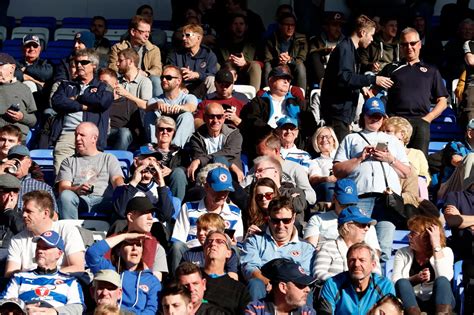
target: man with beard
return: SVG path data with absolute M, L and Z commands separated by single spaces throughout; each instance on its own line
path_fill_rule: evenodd
M 194 120 L 193 113 L 197 108 L 198 101 L 196 97 L 189 93 L 185 93 L 182 88 L 183 78 L 180 69 L 171 65 L 164 67 L 161 79 L 161 85 L 164 93 L 159 96 L 149 100 L 147 110 L 152 112 L 147 113 L 145 120 L 145 128 L 150 142 L 156 143 L 157 139 L 155 133 L 155 126 L 156 118 L 164 115 L 172 117 L 176 121 L 177 125 L 174 138 L 172 143 L 180 147 L 184 147 L 194 131 Z
M 329 315 L 336 314 L 366 314 L 375 303 L 387 294 L 395 294 L 393 283 L 388 279 L 372 272 L 376 265 L 377 256 L 374 250 L 370 246 L 363 242 L 352 245 L 348 250 L 347 257 L 348 270 L 328 279 L 322 289 L 317 310 L 317 314 Z

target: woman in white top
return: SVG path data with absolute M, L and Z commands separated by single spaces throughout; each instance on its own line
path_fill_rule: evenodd
M 436 217 L 420 216 L 414 216 L 408 222 L 408 227 L 410 231 L 409 238 L 409 246 L 399 249 L 395 256 L 392 280 L 395 284 L 395 288 L 398 296 L 402 299 L 407 314 L 418 314 L 422 311 L 439 314 L 451 314 L 452 309 L 455 305 L 455 300 L 451 288 L 450 282 L 453 277 L 453 266 L 454 260 L 452 250 L 446 246 L 446 239 L 441 222 Z

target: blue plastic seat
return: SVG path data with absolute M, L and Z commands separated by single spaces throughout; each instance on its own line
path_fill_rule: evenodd
M 123 172 L 126 179 L 129 176 L 130 168 L 133 162 L 133 153 L 129 151 L 121 150 L 106 150 L 103 152 L 112 154 L 117 158 L 120 163 Z
M 66 17 L 62 19 L 62 28 L 82 28 L 89 29 L 92 19 L 93 18 L 85 17 Z
M 55 180 L 55 173 L 53 161 L 54 161 L 53 156 L 53 149 L 38 149 L 32 150 L 30 152 L 31 159 L 37 163 L 41 168 L 43 172 L 45 181 L 48 184 L 53 187 Z
M 22 18 L 21 17 L 20 26 L 29 27 L 43 27 L 47 28 L 51 31 L 52 31 L 56 28 L 56 24 L 57 22 L 55 17 L 51 16 L 26 16 Z

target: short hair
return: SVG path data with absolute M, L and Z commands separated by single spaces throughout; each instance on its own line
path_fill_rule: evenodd
M 275 12 L 275 16 L 277 20 L 280 14 L 281 16 L 282 12 L 283 11 L 288 11 L 292 13 L 293 13 L 293 7 L 289 4 L 282 4 L 278 6 Z
M 196 33 L 200 34 L 201 36 L 202 37 L 204 33 L 203 29 L 200 25 L 192 23 L 190 24 L 184 25 L 182 28 L 182 32 L 190 31 Z
M 89 61 L 91 61 L 91 63 L 97 67 L 99 64 L 99 57 L 96 51 L 92 49 L 86 48 L 88 49 L 82 49 L 75 52 L 74 59 L 75 59 L 78 57 L 88 57 Z
M 319 148 L 317 139 L 318 137 L 322 132 L 322 131 L 327 130 L 329 131 L 334 141 L 334 148 L 332 149 L 336 150 L 339 146 L 339 142 L 333 128 L 329 126 L 323 126 L 319 128 L 318 128 L 313 135 L 311 140 L 312 142 L 313 150 L 314 148 L 315 152 L 319 153 L 321 152 Z
M 281 143 L 279 137 L 274 134 L 275 133 L 270 133 L 270 134 L 266 136 L 257 143 L 259 144 L 264 143 L 266 147 L 267 147 L 274 150 L 276 149 L 280 150 L 281 148 Z
M 215 213 L 205 213 L 198 218 L 197 223 L 197 228 L 200 229 L 212 227 L 216 229 L 217 231 L 221 231 L 224 232 L 225 228 L 225 222 L 224 220 L 219 214 Z
M 407 222 L 407 226 L 410 231 L 416 232 L 422 234 L 426 232 L 430 226 L 436 225 L 439 227 L 440 237 L 440 246 L 445 248 L 446 244 L 446 236 L 444 232 L 444 228 L 439 219 L 433 216 L 417 215 L 410 218 Z
M 376 23 L 366 15 L 361 15 L 357 17 L 354 24 L 354 29 L 357 33 L 357 31 L 366 30 L 372 28 L 376 29 Z
M 93 314 L 96 315 L 109 315 L 113 314 L 114 315 L 118 315 L 120 314 L 120 310 L 118 306 L 109 304 L 101 304 L 103 305 L 98 305 L 95 309 Z
M 277 170 L 280 175 L 280 179 L 282 178 L 283 172 L 281 164 L 276 158 L 268 156 L 259 156 L 253 160 L 254 165 L 264 162 L 268 162 Z
M 388 16 L 381 16 L 380 21 L 380 25 L 385 26 L 388 22 L 393 21 L 397 21 L 398 24 L 398 18 L 394 16 L 386 15 Z
M 348 250 L 346 257 L 347 261 L 351 255 L 353 251 L 361 249 L 366 249 L 369 251 L 370 255 L 372 261 L 376 261 L 377 257 L 377 255 L 374 249 L 369 245 L 363 241 L 362 242 L 356 243 L 351 246 Z
M 22 140 L 22 133 L 20 128 L 14 125 L 12 125 L 8 124 L 1 127 L 0 128 L 0 134 L 5 133 L 11 136 L 13 136 L 17 137 L 19 142 L 23 141 Z
M 173 281 L 167 284 L 161 292 L 161 299 L 162 301 L 164 297 L 168 296 L 179 295 L 184 299 L 186 304 L 189 304 L 191 301 L 191 293 L 189 289 L 185 286 L 176 281 Z
M 351 223 L 353 223 L 353 221 L 349 221 L 351 222 L 346 222 L 342 224 L 338 225 L 337 229 L 340 236 L 344 238 L 347 234 L 348 236 L 349 230 L 348 225 Z
M 196 184 L 200 186 L 204 186 L 206 183 L 207 176 L 210 171 L 218 167 L 223 167 L 227 169 L 229 168 L 225 165 L 221 163 L 210 163 L 205 166 L 198 172 L 196 180 Z
M 25 205 L 29 202 L 34 200 L 41 210 L 43 210 L 48 209 L 50 218 L 53 218 L 54 214 L 54 202 L 51 196 L 47 191 L 43 190 L 34 190 L 23 195 L 23 204 Z
M 367 314 L 368 315 L 375 315 L 375 309 L 385 304 L 392 304 L 396 309 L 396 314 L 392 314 L 395 315 L 400 315 L 404 314 L 403 310 L 404 310 L 403 302 L 396 296 L 392 293 L 388 293 L 378 300 L 371 308 Z
M 153 8 L 149 5 L 148 4 L 144 4 L 137 8 L 136 13 L 136 15 L 141 15 L 144 10 L 147 9 L 151 10 L 152 14 L 154 12 Z
M 296 213 L 295 209 L 293 205 L 292 198 L 285 196 L 279 196 L 272 199 L 273 200 L 269 203 L 268 210 L 268 214 L 275 213 L 279 211 L 284 208 L 288 209 L 294 214 Z
M 403 142 L 405 145 L 409 143 L 411 137 L 413 132 L 413 128 L 409 121 L 406 119 L 402 117 L 397 116 L 393 116 L 385 120 L 382 129 L 385 130 L 390 126 L 392 126 L 395 130 L 395 132 L 402 132 Z
M 246 10 L 248 6 L 247 1 L 248 0 L 233 0 L 231 1 L 235 4 L 238 4 L 241 9 Z
M 131 20 L 129 24 L 129 30 L 134 29 L 138 29 L 139 23 L 145 23 L 150 25 L 151 27 L 151 21 L 145 17 L 140 15 L 135 15 Z
M 228 21 L 228 23 L 229 27 L 230 27 L 236 18 L 242 18 L 245 24 L 248 26 L 248 19 L 246 15 L 242 13 L 233 13 L 230 17 Z
M 158 126 L 161 122 L 167 125 L 173 126 L 174 129 L 176 129 L 176 124 L 175 120 L 171 117 L 167 116 L 161 116 L 156 119 L 156 126 Z
M 91 25 L 95 20 L 102 20 L 104 23 L 106 29 L 108 28 L 108 24 L 106 18 L 102 16 L 94 16 L 91 21 Z
M 185 261 L 180 264 L 176 269 L 175 273 L 175 277 L 179 282 L 179 277 L 189 275 L 196 273 L 198 273 L 201 278 L 203 278 L 202 272 L 200 268 L 195 264 L 190 262 Z
M 420 39 L 418 31 L 414 28 L 410 27 L 406 27 L 406 28 L 402 30 L 400 34 L 400 39 L 403 35 L 404 36 L 411 33 L 417 34 L 416 35 L 419 41 L 419 39 Z
M 104 75 L 108 75 L 113 78 L 118 79 L 117 73 L 111 69 L 109 68 L 100 68 L 98 72 L 98 74 L 99 76 Z
M 139 59 L 140 59 L 138 54 L 134 49 L 130 47 L 131 48 L 127 48 L 118 52 L 118 55 L 122 55 L 125 59 L 131 59 L 136 67 L 140 66 L 139 65 Z

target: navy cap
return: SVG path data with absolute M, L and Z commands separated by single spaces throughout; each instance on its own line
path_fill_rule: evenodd
M 326 23 L 332 23 L 334 22 L 345 23 L 346 21 L 343 13 L 335 11 L 327 11 L 325 15 L 325 19 Z
M 46 231 L 36 238 L 36 241 L 43 240 L 50 248 L 55 247 L 63 251 L 64 251 L 65 247 L 65 245 L 61 237 L 57 232 L 53 231 Z
M 215 77 L 215 81 L 219 83 L 226 83 L 233 84 L 234 82 L 234 78 L 231 72 L 227 70 L 223 69 L 222 69 L 217 72 Z
M 143 146 L 142 146 L 135 152 L 135 156 L 153 156 L 159 161 L 160 161 L 164 158 L 163 157 L 162 153 L 158 151 L 154 148 L 152 144 L 148 144 Z
M 41 42 L 39 37 L 36 35 L 28 34 L 23 37 L 23 45 L 26 45 L 30 43 L 36 43 L 36 44 L 41 46 Z
M 22 145 L 16 145 L 14 146 L 9 149 L 7 157 L 9 159 L 14 156 L 26 156 L 30 157 L 30 152 L 26 146 Z
M 286 124 L 291 124 L 295 126 L 296 127 L 298 127 L 298 120 L 289 116 L 282 116 L 276 123 L 277 127 L 280 127 Z
M 268 77 L 271 78 L 271 77 L 278 78 L 287 78 L 292 81 L 293 77 L 290 72 L 289 73 L 286 67 L 278 66 L 271 70 Z
M 272 283 L 279 282 L 291 282 L 297 284 L 308 286 L 314 283 L 316 279 L 308 275 L 302 267 L 298 264 L 291 260 L 287 258 L 278 258 L 270 261 L 265 264 L 261 267 L 261 271 L 263 275 L 269 279 Z
M 150 200 L 146 197 L 138 196 L 140 197 L 135 197 L 129 200 L 126 207 L 126 214 L 133 211 L 136 211 L 144 213 L 153 212 L 157 209 L 154 207 Z
M 351 204 L 355 204 L 359 201 L 356 183 L 351 179 L 343 178 L 345 179 L 340 179 L 336 181 L 334 189 L 335 196 L 339 203 L 344 205 Z
M 362 109 L 362 113 L 369 116 L 376 114 L 380 114 L 386 117 L 385 106 L 383 102 L 380 98 L 376 97 L 372 97 L 368 99 L 367 99 L 364 104 Z
M 215 168 L 210 171 L 209 171 L 207 176 L 206 181 L 211 187 L 215 192 L 228 191 L 234 192 L 234 189 L 232 183 L 232 178 L 230 172 L 226 168 L 220 167 Z
M 357 206 L 350 206 L 342 210 L 338 217 L 338 225 L 341 225 L 348 222 L 357 222 L 357 223 L 374 225 L 378 222 L 362 214 Z
M 21 187 L 21 183 L 19 179 L 11 174 L 6 173 L 0 175 L 0 188 L 7 189 L 18 189 Z
M 1 65 L 12 64 L 16 64 L 16 62 L 14 58 L 10 55 L 6 53 L 1 53 L 0 51 L 0 67 Z
M 88 48 L 94 48 L 95 42 L 95 35 L 92 33 L 88 31 L 82 31 L 84 32 L 79 32 L 75 34 L 74 39 L 75 41 L 79 41 L 85 45 L 87 49 Z

